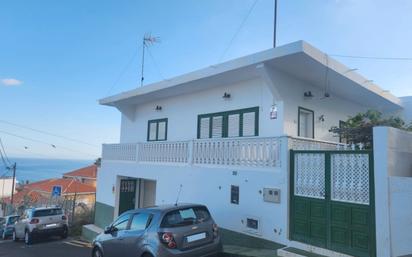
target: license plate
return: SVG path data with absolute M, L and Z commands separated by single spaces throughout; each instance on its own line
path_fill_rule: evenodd
M 206 237 L 206 233 L 198 233 L 200 234 L 196 234 L 186 237 L 187 238 L 187 242 L 189 243 L 203 239 L 207 238 Z
M 58 225 L 55 223 L 51 224 L 48 224 L 44 226 L 48 228 L 51 227 L 55 227 Z

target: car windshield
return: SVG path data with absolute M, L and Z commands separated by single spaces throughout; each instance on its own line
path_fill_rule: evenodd
M 18 219 L 18 216 L 11 216 L 13 217 L 9 217 L 8 221 L 8 225 L 14 224 Z
M 35 210 L 33 213 L 33 217 L 39 217 L 48 216 L 61 215 L 63 214 L 62 209 L 56 208 L 55 209 L 51 209 Z
M 197 223 L 201 223 L 209 219 L 210 218 L 210 214 L 206 207 L 199 206 L 201 207 L 194 207 L 181 209 L 172 211 L 166 214 L 162 221 L 161 226 L 162 227 L 175 227 L 192 225 Z

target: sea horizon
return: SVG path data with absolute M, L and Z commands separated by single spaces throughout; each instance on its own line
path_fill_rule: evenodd
M 16 162 L 16 180 L 20 183 L 27 183 L 27 181 L 30 183 L 37 181 L 54 178 L 61 178 L 63 174 L 84 167 L 91 165 L 96 161 L 94 160 L 82 160 L 70 159 L 38 158 L 33 157 L 28 158 L 24 157 L 8 157 L 12 163 Z M 7 174 L 7 176 L 12 176 L 12 172 L 10 170 Z

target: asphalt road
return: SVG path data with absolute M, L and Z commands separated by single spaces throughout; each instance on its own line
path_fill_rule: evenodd
M 63 240 L 52 239 L 41 241 L 27 247 L 23 242 L 14 242 L 11 240 L 4 241 L 0 240 L 0 257 L 91 257 L 91 250 L 88 245 L 73 239 L 69 239 Z

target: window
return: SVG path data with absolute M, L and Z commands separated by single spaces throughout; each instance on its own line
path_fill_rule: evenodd
M 187 226 L 192 225 L 197 223 L 201 223 L 210 219 L 210 214 L 206 207 L 200 206 L 198 207 L 194 207 L 177 210 L 172 211 L 166 214 L 162 221 L 161 226 L 162 227 L 176 227 Z
M 231 203 L 234 204 L 239 204 L 239 186 L 236 186 L 232 185 L 231 188 Z
M 116 231 L 125 230 L 127 227 L 130 216 L 130 214 L 123 214 L 125 215 L 121 215 L 113 224 L 112 227 L 115 228 Z
M 167 126 L 168 120 L 166 117 L 165 119 L 149 120 L 148 123 L 148 130 L 147 141 L 163 141 L 167 140 Z
M 310 138 L 314 138 L 314 112 L 311 110 L 302 107 L 298 107 L 298 136 Z
M 34 217 L 42 217 L 47 216 L 62 215 L 63 213 L 62 209 L 57 208 L 55 209 L 48 209 L 38 210 L 34 211 L 33 216 Z
M 133 216 L 130 227 L 130 230 L 145 230 L 148 226 L 150 224 L 151 218 L 151 214 L 147 213 L 140 213 Z
M 198 139 L 212 138 L 233 137 L 241 137 L 258 136 L 259 107 L 250 108 L 230 111 L 224 112 L 207 114 L 203 114 L 198 116 Z

